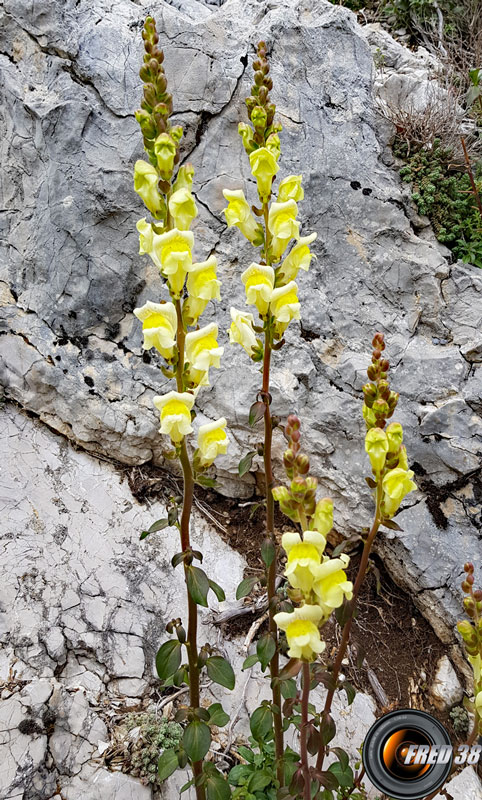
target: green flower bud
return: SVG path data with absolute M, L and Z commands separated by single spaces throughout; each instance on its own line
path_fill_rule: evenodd
M 304 454 L 300 453 L 296 458 L 296 468 L 298 472 L 302 475 L 306 475 L 309 471 L 310 465 L 310 461 L 308 456 Z M 293 451 L 288 451 L 291 452 Z
M 388 440 L 388 449 L 389 453 L 398 453 L 398 452 L 403 440 L 403 431 L 402 427 L 400 423 L 392 423 L 386 428 L 386 433 Z
M 386 401 L 382 399 L 379 399 L 374 402 L 372 406 L 372 410 L 378 418 L 386 417 L 389 412 L 389 407 Z
M 473 626 L 469 621 L 465 620 L 457 623 L 457 629 L 460 634 L 464 640 L 464 641 L 468 641 L 473 634 Z
M 272 489 L 272 494 L 274 499 L 279 502 L 289 503 L 291 499 L 291 496 L 288 490 L 285 486 L 277 486 Z
M 304 498 L 307 488 L 306 481 L 300 476 L 292 479 L 290 486 L 291 492 L 293 499 L 299 500 Z

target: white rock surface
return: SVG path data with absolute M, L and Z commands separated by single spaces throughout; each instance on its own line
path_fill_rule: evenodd
M 447 794 L 437 794 L 435 800 L 447 800 L 447 797 L 456 800 L 479 800 L 482 796 L 482 783 L 475 772 L 473 768 L 469 766 L 464 768 L 461 773 L 448 782 L 445 787 Z
M 436 672 L 430 693 L 434 703 L 439 709 L 443 710 L 451 708 L 462 700 L 464 692 L 454 668 L 448 657 L 445 655 L 440 658 L 438 663 Z

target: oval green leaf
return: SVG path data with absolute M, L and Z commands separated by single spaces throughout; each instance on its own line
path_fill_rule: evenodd
M 272 713 L 270 707 L 266 705 L 257 708 L 250 717 L 250 729 L 253 736 L 256 741 L 263 741 L 272 730 L 273 722 Z
M 158 780 L 161 782 L 165 780 L 173 774 L 178 767 L 178 759 L 176 751 L 172 749 L 168 749 L 163 752 L 158 761 Z
M 185 750 L 191 761 L 194 762 L 202 760 L 208 752 L 211 741 L 211 735 L 209 727 L 206 723 L 198 720 L 192 720 L 185 729 L 182 742 Z
M 204 607 L 208 607 L 207 599 L 207 595 L 210 587 L 208 578 L 205 572 L 200 567 L 189 566 L 186 570 L 187 587 L 190 595 L 196 604 Z
M 209 678 L 216 683 L 230 690 L 234 689 L 235 683 L 235 677 L 233 669 L 227 660 L 220 656 L 213 656 L 207 659 L 206 667 Z
M 156 656 L 156 668 L 158 675 L 161 680 L 166 680 L 176 673 L 181 663 L 181 645 L 179 641 L 175 640 L 169 640 L 161 646 Z

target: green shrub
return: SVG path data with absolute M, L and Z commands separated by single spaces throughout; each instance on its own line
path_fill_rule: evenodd
M 438 240 L 450 248 L 456 258 L 482 268 L 482 221 L 472 193 L 470 181 L 466 172 L 456 171 L 452 163 L 452 151 L 441 146 L 440 140 L 436 139 L 432 149 L 422 148 L 410 154 L 406 143 L 399 140 L 394 144 L 394 154 L 406 161 L 400 172 L 403 182 L 412 183 L 413 192 L 412 196 L 420 214 L 428 216 L 431 222 Z M 476 183 L 482 193 L 482 164 L 475 169 Z

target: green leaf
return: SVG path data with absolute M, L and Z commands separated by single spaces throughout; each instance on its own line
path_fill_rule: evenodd
M 218 727 L 224 727 L 229 720 L 229 716 L 222 707 L 221 703 L 215 703 L 210 706 L 208 710 L 209 714 L 209 723 Z
M 253 588 L 259 580 L 257 576 L 251 576 L 242 580 L 238 586 L 236 592 L 236 599 L 239 600 L 247 596 L 251 592 Z
M 158 675 L 161 680 L 165 680 L 171 677 L 179 668 L 181 661 L 181 643 L 176 640 L 169 640 L 160 647 L 156 656 L 156 668 Z
M 381 525 L 392 530 L 403 532 L 403 529 L 394 521 L 390 519 L 382 519 L 381 521 Z
M 321 731 L 322 741 L 324 745 L 328 744 L 334 737 L 336 733 L 336 726 L 334 721 L 330 714 L 327 713 L 322 715 L 321 722 Z M 334 788 L 328 786 L 325 788 Z
M 208 579 L 209 586 L 212 590 L 216 596 L 219 602 L 223 602 L 226 598 L 225 593 L 221 586 L 212 580 Z
M 350 618 L 352 613 L 350 600 L 348 602 L 345 596 L 342 605 L 335 609 L 335 616 L 337 621 L 342 629 Z
M 168 519 L 161 519 L 152 524 L 149 529 L 142 532 L 139 538 L 142 540 L 144 539 L 152 533 L 159 531 L 164 529 L 170 525 Z
M 339 747 L 330 747 L 330 752 L 335 753 L 339 760 L 342 770 L 345 771 L 349 764 L 349 756 L 343 748 Z
M 356 695 L 356 691 L 352 684 L 350 683 L 351 682 L 345 681 L 342 686 L 346 693 L 348 705 L 352 704 L 354 700 Z
M 181 563 L 184 561 L 188 554 L 187 552 L 179 552 L 174 555 L 171 560 L 171 564 L 173 568 L 175 568 Z
M 187 726 L 184 731 L 183 738 L 183 746 L 191 761 L 194 762 L 202 760 L 208 752 L 211 741 L 211 734 L 208 724 L 198 720 L 193 720 Z
M 163 752 L 158 761 L 158 780 L 161 782 L 165 780 L 173 774 L 178 767 L 178 759 L 176 751 L 172 749 L 168 749 Z
M 195 784 L 195 779 L 193 778 L 182 786 L 180 790 L 180 794 L 184 793 L 186 791 L 192 786 Z
M 294 679 L 290 678 L 290 679 L 280 682 L 280 687 L 281 693 L 284 699 L 291 699 L 295 698 L 297 694 L 297 690 L 296 683 Z
M 206 476 L 201 474 L 197 474 L 195 480 L 197 484 L 205 488 L 215 488 L 217 484 L 216 483 L 216 479 L 211 477 Z
M 238 473 L 241 478 L 251 469 L 253 459 L 256 454 L 256 451 L 250 451 L 239 461 L 238 468 Z
M 258 658 L 257 654 L 252 654 L 247 657 L 243 663 L 242 668 L 243 671 L 251 667 L 255 664 L 258 663 Z
M 208 578 L 205 572 L 201 568 L 190 565 L 186 568 L 187 582 L 187 587 L 190 595 L 196 604 L 204 607 L 208 607 L 207 596 L 210 586 Z
M 344 770 L 340 762 L 335 762 L 327 769 L 334 774 L 338 782 L 339 786 L 347 788 L 353 785 L 354 778 L 353 773 L 350 767 L 348 765 Z
M 228 800 L 231 796 L 231 791 L 228 783 L 225 777 L 217 770 L 215 772 L 211 772 L 207 778 L 205 786 L 206 786 L 207 800 Z
M 255 756 L 252 750 L 249 748 L 245 746 L 239 746 L 238 751 L 239 755 L 243 758 L 249 763 L 253 763 Z
M 228 776 L 228 780 L 230 784 L 236 786 L 241 784 L 239 783 L 248 779 L 252 773 L 253 769 L 251 766 L 238 764 L 233 767 L 230 771 Z
M 207 659 L 206 666 L 209 678 L 216 683 L 229 689 L 230 690 L 234 689 L 235 683 L 235 677 L 233 669 L 227 660 L 220 656 L 213 656 Z
M 258 639 L 256 651 L 258 659 L 261 665 L 263 673 L 270 662 L 276 651 L 276 644 L 271 633 L 265 633 Z
M 264 564 L 269 568 L 273 562 L 275 558 L 276 552 L 275 546 L 271 538 L 265 538 L 261 545 L 261 554 Z
M 256 709 L 251 716 L 250 721 L 250 727 L 251 733 L 255 740 L 259 742 L 265 739 L 272 730 L 273 724 L 272 713 L 270 707 L 267 705 L 263 705 Z
M 254 772 L 248 783 L 248 790 L 251 792 L 261 791 L 267 787 L 272 781 L 273 777 L 267 770 L 263 770 Z
M 336 790 L 338 786 L 338 781 L 337 777 L 333 772 L 328 770 L 329 771 L 323 771 L 317 775 L 320 782 L 326 789 L 331 790 Z
M 250 406 L 248 421 L 250 426 L 252 427 L 263 418 L 265 411 L 266 407 L 264 402 L 260 401 L 257 401 Z
M 174 505 L 169 508 L 168 513 L 168 522 L 170 526 L 173 526 L 178 524 L 178 510 L 177 506 Z

